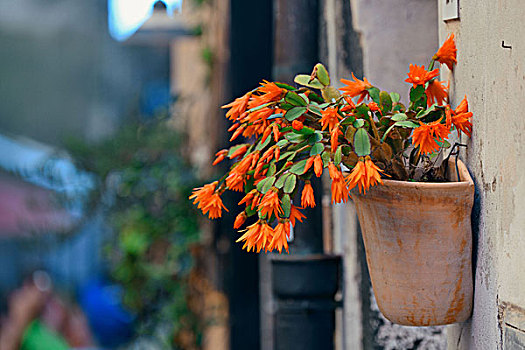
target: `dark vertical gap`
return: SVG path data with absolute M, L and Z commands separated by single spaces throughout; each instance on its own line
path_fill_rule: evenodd
M 280 81 L 293 84 L 293 80 L 296 74 L 302 73 L 309 74 L 319 59 L 319 28 L 320 4 L 318 0 L 275 0 L 275 32 L 273 78 Z M 310 254 L 323 252 L 322 230 L 322 184 L 320 178 L 311 178 L 317 204 L 316 208 L 305 208 L 303 212 L 307 218 L 302 224 L 298 223 L 294 229 L 294 240 L 290 246 L 291 254 Z M 294 199 L 294 203 L 300 203 L 301 192 L 299 190 L 297 195 Z
M 375 341 L 377 333 L 380 328 L 381 319 L 371 311 L 371 285 L 367 262 L 366 259 L 365 249 L 360 225 L 358 225 L 357 243 L 358 249 L 359 261 L 361 272 L 361 280 L 360 291 L 363 332 L 362 335 L 362 339 L 363 349 L 370 350 L 378 350 L 383 348 L 378 346 Z
M 339 51 L 348 70 L 340 72 L 347 77 L 351 71 L 358 77 L 362 77 L 364 73 L 363 70 L 363 54 L 360 41 L 360 33 L 354 30 L 352 19 L 351 1 L 337 0 L 342 2 L 343 13 L 342 18 L 344 19 L 343 24 L 344 31 L 343 38 L 343 50 Z
M 255 349 L 260 349 L 260 316 L 258 255 L 240 250 L 242 246 L 235 242 L 238 235 L 232 227 L 235 216 L 239 211 L 237 204 L 242 197 L 240 194 L 227 191 L 223 198 L 230 211 L 217 225 L 217 240 L 225 240 L 229 242 L 229 252 L 222 257 L 224 269 L 225 288 L 229 298 L 230 324 L 230 349 L 235 350 Z M 271 78 L 271 72 L 273 51 L 272 22 L 272 0 L 253 1 L 231 0 L 230 5 L 230 54 L 228 90 L 227 95 L 230 101 L 257 86 L 262 80 Z M 224 134 L 225 147 L 228 136 Z

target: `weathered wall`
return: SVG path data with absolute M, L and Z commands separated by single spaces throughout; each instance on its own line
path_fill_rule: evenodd
M 522 211 L 525 204 L 525 163 L 521 158 L 524 153 L 525 120 L 521 112 L 525 104 L 525 27 L 522 22 L 525 17 L 525 2 L 517 0 L 482 1 L 462 0 L 460 4 L 460 19 L 445 23 L 441 21 L 440 37 L 443 41 L 450 31 L 455 33 L 458 50 L 458 64 L 451 76 L 453 107 L 457 104 L 464 95 L 468 94 L 470 109 L 474 114 L 472 139 L 466 153 L 466 160 L 477 185 L 477 201 L 473 216 L 474 238 L 478 248 L 474 250 L 475 272 L 475 286 L 474 309 L 472 319 L 464 324 L 451 326 L 448 330 L 449 349 L 520 349 L 525 347 L 525 332 L 519 332 L 525 328 L 525 314 L 518 307 L 525 308 L 525 216 Z

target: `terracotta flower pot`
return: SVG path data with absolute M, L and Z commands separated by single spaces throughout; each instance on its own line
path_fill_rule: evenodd
M 374 186 L 364 196 L 356 191 L 352 193 L 357 211 L 365 245 L 367 262 L 372 284 L 379 308 L 386 318 L 397 324 L 416 326 L 441 325 L 464 321 L 469 318 L 472 310 L 473 284 L 471 261 L 472 250 L 471 217 L 474 194 L 474 184 L 464 164 L 458 160 L 459 183 L 457 181 L 455 161 L 450 161 L 449 165 L 451 182 L 443 183 L 430 183 L 384 180 L 384 185 Z

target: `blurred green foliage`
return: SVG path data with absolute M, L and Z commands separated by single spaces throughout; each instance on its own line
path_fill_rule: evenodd
M 101 198 L 109 197 L 111 204 L 105 205 L 109 221 L 115 229 L 112 238 L 104 249 L 111 267 L 111 276 L 125 288 L 124 303 L 139 316 L 138 332 L 144 334 L 153 334 L 155 329 L 161 322 L 173 339 L 181 332 L 193 334 L 197 347 L 200 339 L 199 323 L 197 318 L 188 307 L 188 280 L 193 264 L 191 247 L 199 241 L 199 231 L 196 214 L 188 198 L 195 183 L 192 170 L 181 154 L 182 136 L 166 125 L 162 118 L 145 123 L 133 123 L 126 126 L 110 139 L 99 144 L 89 146 L 82 142 L 71 140 L 67 142 L 69 151 L 81 167 L 99 176 L 98 196 L 94 197 L 93 204 L 100 203 Z

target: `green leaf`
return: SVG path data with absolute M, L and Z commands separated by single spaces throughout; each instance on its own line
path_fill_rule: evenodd
M 301 75 L 297 75 L 294 79 L 294 82 L 300 85 L 301 85 L 316 89 L 321 89 L 325 86 L 316 78 L 310 82 L 310 75 L 303 74 L 299 74 Z
M 295 188 L 297 179 L 296 175 L 292 175 L 292 173 L 285 181 L 284 185 L 283 190 L 285 193 L 292 193 Z
M 391 98 L 393 103 L 396 103 L 400 101 L 400 95 L 397 93 L 394 92 L 390 93 L 390 95 Z
M 394 124 L 396 126 L 406 127 L 411 128 L 416 128 L 420 126 L 420 125 L 411 121 L 407 120 L 408 121 L 399 121 Z
M 356 128 L 360 128 L 364 126 L 364 120 L 362 119 L 356 119 L 354 123 L 353 124 L 354 127 Z
M 414 102 L 418 101 L 424 96 L 425 90 L 424 86 L 422 85 L 417 85 L 414 89 L 414 87 L 411 88 L 410 93 L 410 101 L 414 103 Z
M 128 230 L 121 235 L 121 246 L 127 253 L 135 255 L 141 254 L 145 252 L 149 245 L 149 236 L 145 235 L 140 232 L 133 230 Z
M 322 94 L 324 100 L 327 101 L 331 102 L 337 100 L 340 96 L 340 92 L 336 88 L 331 86 L 326 86 L 328 87 L 325 87 L 321 90 Z
M 315 131 L 315 130 L 309 127 L 303 127 L 302 129 L 298 130 L 293 130 L 294 133 L 305 135 L 310 135 L 314 133 Z
M 287 90 L 296 90 L 295 87 L 289 85 L 284 83 L 279 82 L 275 82 L 275 83 L 278 87 L 283 88 Z
M 290 151 L 288 152 L 287 152 L 280 154 L 279 161 L 284 160 L 292 156 L 295 152 Z
M 403 121 L 398 121 L 391 125 L 386 131 L 381 139 L 381 142 L 385 142 L 384 141 L 389 133 L 394 127 L 399 126 L 404 127 L 415 128 L 419 126 L 419 124 L 417 124 L 411 121 L 407 120 L 401 120 Z
M 308 103 L 309 105 L 310 101 L 307 95 L 303 93 L 300 93 L 299 95 L 302 99 L 306 101 L 307 105 Z
M 253 112 L 260 110 L 272 104 L 274 102 L 270 102 L 263 104 L 248 110 L 246 111 L 250 113 Z
M 275 183 L 275 187 L 279 189 L 281 189 L 284 185 L 285 182 L 288 177 L 293 175 L 287 172 L 279 177 Z
M 378 104 L 380 103 L 380 91 L 379 89 L 375 87 L 372 87 L 366 90 L 369 92 L 371 99 Z
M 319 116 L 322 116 L 321 108 L 318 106 L 310 104 L 308 107 L 308 111 L 309 111 Z
M 286 120 L 291 121 L 292 121 L 298 118 L 304 114 L 307 110 L 307 108 L 305 107 L 294 107 L 286 112 L 285 117 Z
M 304 141 L 305 139 L 306 141 L 306 136 L 304 135 L 293 133 L 287 133 L 286 135 L 285 133 L 285 138 L 292 143 L 299 143 Z
M 314 143 L 320 142 L 322 140 L 323 136 L 321 131 L 315 131 L 314 134 L 310 135 L 309 138 L 309 142 L 313 144 Z
M 262 193 L 265 194 L 273 185 L 276 180 L 277 179 L 273 176 L 269 177 L 268 177 L 260 181 L 257 185 L 257 190 Z
M 289 143 L 289 141 L 285 139 L 282 139 L 278 141 L 276 145 L 280 148 L 281 148 L 287 144 Z
M 305 173 L 306 158 L 292 165 L 289 171 L 294 174 L 299 175 L 301 175 Z
M 390 96 L 387 92 L 383 91 L 381 91 L 379 97 L 380 102 L 379 105 L 383 114 L 385 114 L 391 111 L 392 107 L 392 100 Z
M 255 149 L 259 151 L 265 148 L 270 142 L 272 138 L 270 134 L 269 136 L 267 136 L 264 142 L 259 142 L 256 147 Z
M 271 116 L 266 119 L 269 120 L 280 118 L 283 117 L 283 114 L 281 113 L 275 113 L 277 114 L 272 114 Z
M 349 115 L 343 119 L 340 123 L 342 125 L 349 125 L 353 123 L 356 119 L 354 115 Z
M 296 93 L 292 91 L 288 91 L 285 96 L 285 101 L 295 106 L 300 106 L 304 107 L 307 106 L 307 101 L 306 101 L 300 96 Z
M 257 209 L 256 208 L 252 209 L 251 210 L 251 206 L 249 206 L 245 208 L 245 212 L 248 217 L 250 217 L 256 214 L 257 213 Z
M 416 119 L 420 119 L 426 116 L 435 110 L 435 108 L 437 105 L 435 102 L 433 105 L 426 109 L 423 109 L 418 112 L 415 117 Z
M 351 144 L 353 143 L 354 137 L 356 130 L 356 128 L 351 125 L 349 125 L 346 130 L 344 136 L 347 141 Z
M 285 110 L 287 111 L 291 109 L 292 108 L 294 108 L 294 106 L 290 104 L 285 102 L 281 102 L 279 105 L 280 108 Z
M 334 163 L 337 165 L 341 163 L 342 159 L 342 147 L 344 146 L 339 146 L 334 156 Z
M 266 174 L 267 177 L 272 176 L 276 173 L 276 166 L 275 162 L 272 162 L 269 167 L 268 172 Z
M 363 104 L 359 104 L 355 109 L 355 113 L 359 116 L 364 117 L 368 117 L 368 113 L 370 110 L 367 105 Z
M 324 149 L 324 145 L 321 143 L 315 143 L 310 150 L 310 156 L 314 156 L 318 154 L 321 154 Z
M 321 155 L 321 156 L 323 163 L 323 167 L 326 167 L 328 164 L 330 160 L 330 152 L 326 151 L 324 151 Z
M 408 119 L 408 116 L 404 113 L 398 113 L 394 115 L 391 118 L 392 121 L 402 121 Z
M 328 72 L 324 66 L 320 63 L 319 63 L 314 67 L 314 71 L 316 71 L 316 76 L 320 83 L 326 86 L 330 85 L 330 78 Z
M 284 213 L 283 212 L 284 217 L 289 217 L 291 213 L 291 200 L 289 195 L 287 194 L 285 194 L 282 199 L 281 201 L 281 205 Z
M 365 129 L 363 128 L 359 128 L 356 132 L 354 136 L 354 145 L 355 153 L 359 156 L 365 156 L 370 154 L 370 150 L 371 146 L 369 137 Z

